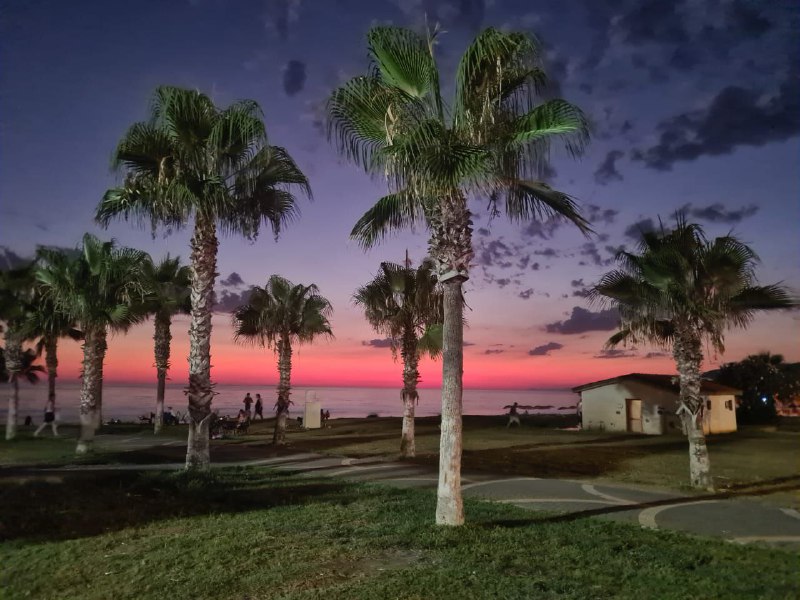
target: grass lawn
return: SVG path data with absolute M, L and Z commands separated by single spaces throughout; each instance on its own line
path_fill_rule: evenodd
M 203 598 L 298 599 L 509 598 L 797 598 L 797 554 L 690 537 L 677 533 L 645 530 L 626 524 L 583 518 L 568 520 L 506 506 L 467 501 L 468 526 L 455 529 L 433 527 L 434 493 L 272 473 L 262 468 L 227 468 L 202 476 L 181 473 L 75 472 L 0 479 L 0 504 L 3 508 L 0 549 L 2 598 L 158 599 Z

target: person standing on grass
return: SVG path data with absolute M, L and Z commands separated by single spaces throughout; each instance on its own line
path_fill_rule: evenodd
M 255 419 L 256 416 L 260 417 L 262 421 L 264 419 L 263 414 L 263 404 L 262 399 L 259 393 L 257 393 L 256 398 L 253 418 Z
M 38 437 L 41 431 L 49 424 L 51 427 L 54 437 L 59 437 L 56 420 L 54 403 L 52 400 L 48 400 L 45 407 L 44 420 L 34 433 L 34 437 Z
M 248 392 L 245 397 L 243 401 L 245 408 L 244 410 L 248 417 L 251 415 L 251 405 L 253 404 L 253 400 L 249 392 Z

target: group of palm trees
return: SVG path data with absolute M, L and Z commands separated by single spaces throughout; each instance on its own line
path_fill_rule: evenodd
M 459 61 L 450 104 L 444 101 L 436 57 L 437 29 L 421 34 L 404 28 L 379 26 L 368 31 L 369 69 L 332 92 L 327 104 L 329 139 L 343 156 L 387 183 L 388 191 L 355 225 L 350 236 L 369 248 L 390 233 L 419 224 L 429 231 L 429 256 L 418 269 L 384 262 L 376 278 L 354 294 L 371 324 L 390 338 L 404 360 L 402 454 L 413 455 L 413 416 L 420 351 L 441 352 L 443 367 L 439 480 L 435 522 L 457 526 L 464 522 L 460 469 L 462 448 L 463 290 L 473 256 L 470 198 L 486 200 L 491 217 L 503 212 L 512 221 L 563 218 L 588 236 L 592 231 L 573 199 L 542 181 L 553 142 L 577 155 L 588 139 L 588 122 L 577 106 L 541 95 L 547 86 L 538 43 L 530 35 L 487 28 L 474 39 Z M 95 217 L 103 226 L 115 218 L 172 229 L 193 225 L 188 277 L 190 326 L 189 379 L 186 391 L 190 415 L 186 465 L 189 469 L 209 469 L 209 424 L 213 395 L 210 349 L 218 232 L 255 238 L 263 224 L 276 235 L 298 214 L 296 194 L 312 196 L 307 180 L 285 149 L 269 144 L 260 108 L 254 101 L 239 101 L 222 110 L 201 92 L 163 86 L 156 90 L 149 119 L 131 126 L 114 152 L 115 165 L 125 174 L 122 186 L 106 191 Z M 754 255 L 732 237 L 706 244 L 698 227 L 679 222 L 676 231 L 645 235 L 641 255 L 621 253 L 622 270 L 606 276 L 596 288 L 596 298 L 607 297 L 620 308 L 624 332 L 611 341 L 653 339 L 672 346 L 681 380 L 681 400 L 695 418 L 699 407 L 700 340 L 705 336 L 720 347 L 725 326 L 746 324 L 752 310 L 790 305 L 786 292 L 778 287 L 758 288 L 751 285 Z M 84 384 L 81 396 L 81 446 L 87 450 L 101 400 L 99 384 L 107 329 L 127 327 L 136 318 L 125 302 L 149 294 L 134 278 L 121 276 L 144 255 L 86 236 L 80 261 L 44 251 L 37 278 L 52 302 L 66 310 L 85 335 Z M 276 348 L 279 362 L 278 423 L 288 410 L 292 340 L 307 341 L 318 335 L 330 335 L 330 305 L 313 286 L 295 286 L 276 275 L 233 315 L 237 337 Z M 169 314 L 185 305 L 177 296 L 163 313 L 156 312 L 158 378 L 168 368 Z M 289 298 L 300 313 L 313 312 L 306 330 L 275 307 L 275 297 Z M 15 328 L 6 330 L 6 358 L 17 368 Z M 687 428 L 695 455 L 703 429 Z M 99 256 L 114 257 L 112 273 Z

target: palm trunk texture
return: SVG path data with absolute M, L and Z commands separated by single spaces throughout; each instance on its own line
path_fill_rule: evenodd
M 57 346 L 58 340 L 56 336 L 48 336 L 45 340 L 45 359 L 48 376 L 48 402 L 50 402 L 54 411 L 56 410 L 56 383 L 58 363 L 57 352 Z
M 18 334 L 15 327 L 9 324 L 5 334 L 5 354 L 6 366 L 9 376 L 10 385 L 5 440 L 11 440 L 16 437 L 17 425 L 17 419 L 19 400 L 19 378 L 22 367 L 22 336 Z
M 155 318 L 154 345 L 155 364 L 157 371 L 157 389 L 155 413 L 154 426 L 154 434 L 158 434 L 161 430 L 163 426 L 163 419 L 165 392 L 165 387 L 167 372 L 169 368 L 170 346 L 172 337 L 170 329 L 171 323 L 170 315 L 157 314 Z
M 701 386 L 700 369 L 702 361 L 701 341 L 690 334 L 678 332 L 675 337 L 673 352 L 679 376 L 680 388 L 681 419 L 689 444 L 690 482 L 693 488 L 708 490 L 713 489 L 709 456 L 703 429 L 703 402 L 700 392 Z
M 278 399 L 276 405 L 276 420 L 273 438 L 273 445 L 284 445 L 286 428 L 290 403 L 290 395 L 291 383 L 290 385 L 292 349 L 288 336 L 282 336 L 279 345 L 279 353 L 278 368 L 279 372 Z
M 216 261 L 218 242 L 214 223 L 206 217 L 197 214 L 194 233 L 191 242 L 191 306 L 189 336 L 190 340 L 189 365 L 189 383 L 186 392 L 190 418 L 186 460 L 186 469 L 206 470 L 210 469 L 209 428 L 211 413 L 211 405 L 214 394 L 211 378 L 211 358 L 210 349 L 212 322 L 213 296 L 213 288 L 216 276 Z
M 418 364 L 419 360 L 416 337 L 412 327 L 407 330 L 403 340 L 402 357 L 404 365 L 402 398 L 403 402 L 403 416 L 400 453 L 402 457 L 409 458 L 415 457 L 415 406 L 418 399 L 417 385 L 419 380 Z
M 463 501 L 461 487 L 463 360 L 463 308 L 462 285 L 468 278 L 470 262 L 474 254 L 472 247 L 472 224 L 465 197 L 456 192 L 443 197 L 440 206 L 440 213 L 432 215 L 430 219 L 430 254 L 436 263 L 439 280 L 444 287 L 443 300 L 444 315 L 443 326 L 443 370 L 439 476 L 437 496 L 436 524 L 456 526 L 464 523 Z
M 102 389 L 103 365 L 107 344 L 105 327 L 95 328 L 84 327 L 85 334 L 82 385 L 80 395 L 80 430 L 78 442 L 76 448 L 76 454 L 81 455 L 92 452 L 95 432 L 100 424 L 100 417 L 102 406 Z

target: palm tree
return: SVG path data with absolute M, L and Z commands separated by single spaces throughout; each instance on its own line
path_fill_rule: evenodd
M 163 85 L 156 90 L 149 121 L 134 124 L 121 140 L 114 154 L 114 165 L 126 174 L 124 186 L 106 191 L 95 217 L 104 226 L 117 216 L 143 224 L 149 220 L 152 227 L 181 228 L 194 218 L 194 232 L 191 242 L 191 296 L 188 400 L 190 417 L 186 469 L 210 469 L 209 428 L 214 391 L 211 376 L 210 342 L 218 241 L 217 230 L 253 238 L 258 235 L 262 222 L 269 225 L 276 237 L 284 224 L 298 214 L 293 188 L 297 187 L 310 198 L 310 189 L 306 178 L 285 150 L 268 144 L 262 113 L 257 103 L 249 100 L 237 102 L 221 110 L 203 93 Z
M 414 427 L 415 405 L 420 397 L 416 389 L 420 378 L 418 367 L 420 356 L 426 352 L 435 357 L 441 352 L 441 323 L 443 318 L 442 295 L 434 270 L 433 262 L 426 258 L 417 269 L 412 268 L 408 260 L 404 266 L 388 262 L 381 263 L 381 271 L 367 284 L 357 290 L 354 296 L 354 302 L 363 308 L 367 319 L 377 333 L 388 336 L 394 357 L 399 352 L 403 362 L 403 388 L 401 394 L 404 406 L 400 452 L 403 457 L 415 457 L 415 436 Z
M 62 253 L 44 249 L 40 251 L 40 266 L 37 270 L 37 278 L 56 307 L 76 321 L 84 334 L 82 385 L 80 397 L 80 413 L 81 431 L 76 450 L 77 455 L 92 451 L 95 430 L 99 427 L 102 404 L 103 367 L 109 330 L 123 331 L 143 318 L 141 307 L 144 291 L 141 280 L 141 267 L 147 255 L 142 251 L 116 246 L 113 241 L 104 242 L 89 234 L 84 234 L 80 256 L 72 258 Z
M 57 307 L 43 288 L 39 284 L 36 288 L 32 309 L 23 325 L 26 339 L 36 340 L 36 350 L 37 356 L 45 355 L 45 361 L 48 377 L 48 402 L 52 403 L 54 411 L 56 404 L 56 384 L 58 365 L 58 340 L 62 337 L 69 337 L 76 341 L 84 339 L 82 332 L 75 327 L 75 321 Z M 60 252 L 62 251 L 53 249 L 49 252 Z
M 154 315 L 154 346 L 155 364 L 157 371 L 157 389 L 154 430 L 155 435 L 159 433 L 163 425 L 163 417 L 166 379 L 169 366 L 171 336 L 171 321 L 173 316 L 180 313 L 190 314 L 190 285 L 191 275 L 189 267 L 181 266 L 179 257 L 174 258 L 166 257 L 156 265 L 149 256 L 142 265 L 143 281 L 145 288 L 144 308 L 146 315 Z
M 5 366 L 11 387 L 8 407 L 5 440 L 11 440 L 16 436 L 18 408 L 19 404 L 19 379 L 23 377 L 23 371 L 25 367 L 25 355 L 22 345 L 25 338 L 24 323 L 33 309 L 34 286 L 33 267 L 32 263 L 24 266 L 6 271 L 0 271 L 0 317 L 6 324 L 4 334 L 5 350 L 4 354 Z
M 329 301 L 320 295 L 316 285 L 295 285 L 281 276 L 271 275 L 265 287 L 253 287 L 248 302 L 237 309 L 233 316 L 234 334 L 236 341 L 245 341 L 265 347 L 272 347 L 278 355 L 279 384 L 277 389 L 276 420 L 273 443 L 279 445 L 285 443 L 286 422 L 290 405 L 292 344 L 310 343 L 319 336 L 333 336 L 328 318 L 332 315 L 332 307 Z
M 621 317 L 621 329 L 607 341 L 610 346 L 625 342 L 649 341 L 671 348 L 678 373 L 680 392 L 679 414 L 689 442 L 690 480 L 693 487 L 707 489 L 712 487 L 709 459 L 702 424 L 703 402 L 700 393 L 701 379 L 700 370 L 703 359 L 702 345 L 705 340 L 716 352 L 724 352 L 724 332 L 731 327 L 747 327 L 756 311 L 788 308 L 794 305 L 786 289 L 778 285 L 756 286 L 755 269 L 758 258 L 752 249 L 733 236 L 722 236 L 708 242 L 700 225 L 687 223 L 683 215 L 678 213 L 674 230 L 644 233 L 638 254 L 623 251 L 616 257 L 620 267 L 604 275 L 593 289 L 591 298 L 618 309 Z
M 438 495 L 436 515 L 437 524 L 461 525 L 463 521 L 460 469 L 461 462 L 463 345 L 462 286 L 469 276 L 469 265 L 473 257 L 471 213 L 468 208 L 468 197 L 485 198 L 492 216 L 503 209 L 512 222 L 552 216 L 563 218 L 588 232 L 588 226 L 571 198 L 540 181 L 552 141 L 562 142 L 571 153 L 579 151 L 587 138 L 587 123 L 579 109 L 562 100 L 539 101 L 538 91 L 547 79 L 539 66 L 541 53 L 535 40 L 525 34 L 486 29 L 468 46 L 457 69 L 454 100 L 448 108 L 443 101 L 434 51 L 436 31 L 425 37 L 403 28 L 374 27 L 368 33 L 370 67 L 366 75 L 354 78 L 333 92 L 328 102 L 329 136 L 342 154 L 372 174 L 386 177 L 390 191 L 356 223 L 351 235 L 367 248 L 390 232 L 424 222 L 429 230 L 429 253 L 434 261 L 444 297 L 442 410 Z

